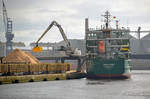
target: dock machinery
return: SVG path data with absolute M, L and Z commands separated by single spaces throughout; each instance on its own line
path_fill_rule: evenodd
M 74 50 L 72 49 L 69 41 L 66 36 L 62 27 L 61 28 L 61 24 L 60 26 L 56 21 L 52 21 L 50 25 L 48 27 L 40 37 L 37 41 L 36 44 L 37 45 L 33 48 L 33 52 L 38 52 L 42 51 L 42 46 L 41 48 L 38 44 L 39 42 L 44 36 L 52 27 L 52 26 L 56 26 L 59 30 L 61 34 L 61 37 L 62 35 L 64 42 L 65 40 L 66 48 L 65 47 L 61 47 L 61 50 L 64 51 L 65 51 L 66 55 L 69 56 L 80 56 L 81 54 L 79 51 L 81 50 Z
M 61 24 L 60 26 L 56 21 L 52 21 L 50 25 L 48 27 L 43 33 L 38 40 L 37 39 L 36 46 L 31 50 L 34 52 L 41 52 L 42 50 L 42 46 L 41 48 L 38 44 L 39 42 L 44 36 L 52 27 L 52 26 L 56 26 L 59 30 L 61 34 L 61 35 L 63 38 L 65 42 L 66 46 L 67 47 L 61 47 L 60 51 L 65 51 L 66 55 L 66 57 L 61 57 L 61 62 L 64 62 L 64 60 L 69 59 L 74 60 L 78 60 L 78 65 L 77 72 L 80 72 L 81 70 L 82 61 L 81 63 L 82 58 L 81 60 L 82 55 L 81 57 L 81 51 L 77 49 L 73 50 L 71 47 L 70 43 L 66 36 L 62 27 L 61 28 Z
M 9 17 L 8 19 L 6 7 L 4 1 L 2 0 L 3 10 L 3 18 L 5 29 L 6 45 L 6 56 L 11 52 L 13 48 L 12 47 L 12 41 L 14 37 L 14 34 L 12 34 L 12 21 Z

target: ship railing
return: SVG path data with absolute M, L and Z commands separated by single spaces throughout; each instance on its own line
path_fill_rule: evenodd
M 98 28 L 89 28 L 89 31 L 101 31 L 101 28 L 97 27 Z
M 121 37 L 123 38 L 106 38 L 106 40 L 128 40 L 130 38 Z
M 92 47 L 97 48 L 97 46 L 91 46 L 87 45 L 87 47 L 89 47 L 94 48 Z
M 127 45 L 110 45 L 107 47 L 116 47 L 120 48 L 123 47 L 127 47 Z
M 111 38 L 99 39 L 95 38 L 97 39 L 91 38 L 87 38 L 87 40 L 129 40 L 129 38 Z
M 124 32 L 129 33 L 130 31 L 130 29 L 124 29 L 126 28 L 122 29 L 109 29 L 113 32 Z M 102 31 L 102 28 L 97 27 L 95 28 L 89 28 L 89 31 Z M 137 31 L 136 30 L 136 32 L 137 32 Z

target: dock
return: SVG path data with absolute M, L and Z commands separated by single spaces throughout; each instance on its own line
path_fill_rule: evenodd
M 33 75 L 27 75 L 13 76 L 0 76 L 0 85 L 3 84 L 7 84 L 22 83 L 32 82 L 47 81 L 62 80 L 77 79 L 83 78 L 87 75 L 86 74 L 82 72 L 70 71 L 69 72 L 63 73 L 51 74 L 47 74 Z

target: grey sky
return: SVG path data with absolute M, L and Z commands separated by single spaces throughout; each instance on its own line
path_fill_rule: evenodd
M 7 0 L 5 1 L 7 8 L 9 18 L 10 16 L 13 20 L 13 32 L 15 35 L 14 41 L 18 41 L 27 42 L 27 43 L 36 41 L 41 34 L 45 30 L 52 20 L 56 20 L 59 24 L 61 24 L 66 33 L 67 37 L 70 38 L 75 39 L 79 38 L 80 39 L 84 38 L 84 20 L 87 16 L 89 18 L 90 26 L 91 27 L 98 27 L 102 24 L 101 19 L 101 14 L 102 14 L 107 10 L 109 10 L 113 16 L 116 16 L 120 21 L 120 25 L 126 27 L 128 26 L 133 30 L 137 29 L 138 25 L 142 27 L 142 29 L 146 30 L 150 29 L 150 0 Z M 53 27 L 52 30 L 40 41 L 47 42 L 53 42 L 62 40 L 62 38 L 57 28 Z M 2 5 L 0 2 L 0 21 L 1 31 L 0 29 L 1 35 L 3 31 L 2 26 Z M 5 37 L 1 38 L 2 39 Z

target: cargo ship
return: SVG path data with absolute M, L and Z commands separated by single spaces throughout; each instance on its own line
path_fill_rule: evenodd
M 88 18 L 85 19 L 85 31 L 86 49 L 86 66 L 87 78 L 95 79 L 108 78 L 121 78 L 126 79 L 131 77 L 130 71 L 131 67 L 130 52 L 130 34 L 129 36 L 130 31 L 129 28 L 123 28 L 125 27 L 119 28 L 118 23 L 119 21 L 113 17 L 112 16 L 107 10 L 104 15 L 102 15 L 104 18 L 104 25 L 103 25 L 99 28 L 93 29 L 88 27 Z M 110 22 L 114 19 L 116 26 L 117 27 L 113 28 L 110 26 Z

